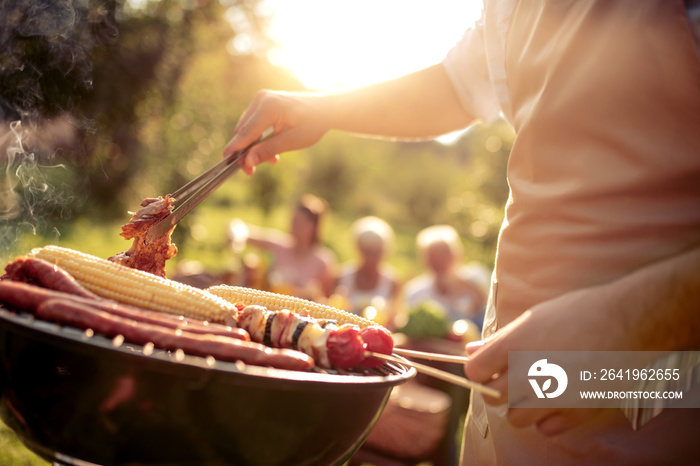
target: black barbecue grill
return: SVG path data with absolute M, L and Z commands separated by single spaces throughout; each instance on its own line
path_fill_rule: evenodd
M 41 321 L 28 314 L 16 313 L 0 307 L 0 416 L 29 449 L 51 462 L 66 465 L 193 465 L 280 466 L 341 464 L 352 456 L 376 422 L 393 387 L 413 377 L 416 370 L 408 365 L 388 363 L 364 373 L 298 372 L 223 362 L 133 345 L 75 329 Z

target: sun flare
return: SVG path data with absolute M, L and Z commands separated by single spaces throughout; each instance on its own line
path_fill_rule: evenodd
M 269 35 L 278 45 L 269 53 L 270 61 L 290 69 L 309 89 L 326 89 L 342 86 L 356 86 L 392 78 L 439 62 L 480 14 L 481 2 L 477 0 L 437 0 L 431 1 L 393 0 L 265 0 L 265 7 L 274 13 L 269 28 Z

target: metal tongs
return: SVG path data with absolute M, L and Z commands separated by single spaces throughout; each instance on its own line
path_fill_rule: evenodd
M 273 131 L 272 127 L 268 127 L 259 138 L 243 149 L 234 153 L 222 160 L 168 196 L 174 199 L 172 212 L 152 226 L 146 234 L 145 241 L 149 243 L 163 236 L 198 205 L 211 194 L 232 175 L 241 168 L 243 160 L 250 149 L 255 145 L 271 136 Z

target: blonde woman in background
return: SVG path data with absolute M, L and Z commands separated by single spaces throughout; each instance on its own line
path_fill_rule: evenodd
M 321 302 L 325 301 L 334 289 L 337 260 L 335 254 L 323 245 L 320 239 L 320 227 L 322 219 L 328 209 L 327 201 L 310 194 L 305 194 L 294 209 L 289 233 L 242 223 L 239 219 L 230 222 L 229 231 L 229 242 L 234 245 L 242 243 L 268 251 L 272 256 L 272 261 L 267 271 L 268 288 L 273 291 Z
M 393 244 L 394 232 L 388 223 L 378 217 L 370 216 L 357 220 L 352 226 L 352 232 L 359 257 L 357 262 L 345 264 L 342 269 L 337 281 L 336 293 L 346 298 L 349 311 L 360 315 L 367 309 L 366 317 L 374 318 L 378 322 L 392 329 L 398 306 L 400 291 L 400 285 L 392 268 L 385 263 L 385 259 Z
M 482 265 L 474 263 L 462 265 L 463 247 L 457 231 L 449 225 L 436 225 L 423 229 L 417 236 L 417 247 L 422 262 L 428 268 L 428 272 L 409 281 L 405 287 L 405 294 L 408 307 L 412 308 L 426 301 L 438 302 L 444 309 L 451 323 L 461 319 L 470 319 L 481 329 L 489 284 L 489 273 Z

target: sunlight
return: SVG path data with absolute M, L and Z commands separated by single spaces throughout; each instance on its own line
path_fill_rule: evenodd
M 326 89 L 342 86 L 356 86 L 391 78 L 437 63 L 463 34 L 464 30 L 476 20 L 480 14 L 481 2 L 477 0 L 434 0 L 430 2 L 410 0 L 264 0 L 264 9 L 274 12 L 268 34 L 279 45 L 269 53 L 269 59 L 274 63 L 289 69 L 310 89 Z

